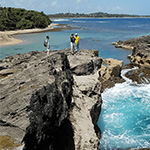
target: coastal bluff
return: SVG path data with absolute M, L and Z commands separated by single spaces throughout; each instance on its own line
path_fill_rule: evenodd
M 34 51 L 24 54 L 19 54 L 7 57 L 1 60 L 0 61 L 0 135 L 0 149 L 8 149 L 19 150 L 23 149 L 30 150 L 38 149 L 47 150 L 78 150 L 95 150 L 98 148 L 100 135 L 100 131 L 96 123 L 100 114 L 102 101 L 101 96 L 101 84 L 99 80 L 99 70 L 101 67 L 103 60 L 102 58 L 98 57 L 98 51 L 92 50 L 82 50 L 73 56 L 71 53 L 69 48 L 64 50 L 51 52 L 49 56 L 47 56 L 46 52 L 40 52 Z

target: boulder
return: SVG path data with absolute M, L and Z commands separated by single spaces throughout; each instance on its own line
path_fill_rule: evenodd
M 107 59 L 103 59 L 103 61 L 100 71 L 99 70 L 100 77 L 99 79 L 102 85 L 102 89 L 101 87 L 102 92 L 107 88 L 113 87 L 116 83 L 120 83 L 125 81 L 121 78 L 121 71 L 123 63 L 123 61 L 116 60 L 116 59 L 109 58 Z

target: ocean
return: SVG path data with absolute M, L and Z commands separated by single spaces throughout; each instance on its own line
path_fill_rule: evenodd
M 36 51 L 34 50 L 42 51 L 46 49 L 43 46 L 43 42 L 46 36 L 49 35 L 50 37 L 51 50 L 57 50 L 64 49 L 70 47 L 70 34 L 73 33 L 78 33 L 80 37 L 80 48 L 83 49 L 94 49 L 99 50 L 99 56 L 105 58 L 113 58 L 121 60 L 123 60 L 125 65 L 126 64 L 130 62 L 127 58 L 127 54 L 128 55 L 132 52 L 128 50 L 118 49 L 117 49 L 110 43 L 115 42 L 121 40 L 125 40 L 133 38 L 137 38 L 137 37 L 150 34 L 150 18 L 117 18 L 119 19 L 113 18 L 86 18 L 88 19 L 82 18 L 75 18 L 71 19 L 52 19 L 53 23 L 67 24 L 74 27 L 78 27 L 80 29 L 65 30 L 58 32 L 49 32 L 30 34 L 26 34 L 16 35 L 15 37 L 23 40 L 24 42 L 16 45 L 6 46 L 1 46 L 0 51 L 0 59 L 1 59 L 10 55 L 14 55 L 18 53 L 25 53 L 31 51 Z
M 51 50 L 58 50 L 68 48 L 70 47 L 70 37 L 71 33 L 77 33 L 80 37 L 80 49 L 95 49 L 99 51 L 99 57 L 108 58 L 114 58 L 119 60 L 123 60 L 125 65 L 129 63 L 127 57 L 131 52 L 130 50 L 118 49 L 114 47 L 111 43 L 121 40 L 125 40 L 142 36 L 146 35 L 150 35 L 150 18 L 73 18 L 69 19 L 52 19 L 53 23 L 63 24 L 67 24 L 76 28 L 69 30 L 65 30 L 58 32 L 49 32 L 30 34 L 26 34 L 16 35 L 15 37 L 23 40 L 24 42 L 16 45 L 8 46 L 0 46 L 0 59 L 1 59 L 10 55 L 14 55 L 18 53 L 25 53 L 31 51 L 42 51 L 46 49 L 43 46 L 43 42 L 46 36 L 49 35 L 50 39 Z M 126 78 L 126 82 L 121 84 L 116 84 L 113 88 L 105 90 L 102 94 L 103 103 L 102 106 L 102 112 L 99 118 L 98 124 L 100 128 L 102 133 L 102 137 L 100 143 L 99 150 L 112 150 L 124 148 L 126 149 L 131 147 L 138 148 L 143 148 L 150 147 L 150 89 L 150 85 L 139 85 L 130 81 Z
M 125 72 L 126 72 L 132 69 L 122 70 L 122 77 L 127 81 L 121 84 L 116 84 L 113 88 L 109 89 L 107 89 L 103 94 L 102 92 L 102 97 L 103 101 L 101 114 L 98 121 L 98 124 L 101 130 L 102 136 L 99 147 L 100 150 L 117 150 L 121 149 L 138 148 L 150 148 L 150 89 L 150 84 L 146 84 L 138 85 L 139 84 L 133 82 L 129 79 L 125 77 Z M 136 69 L 135 67 L 131 70 Z

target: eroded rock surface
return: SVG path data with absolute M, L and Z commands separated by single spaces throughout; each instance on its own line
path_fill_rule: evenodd
M 98 79 L 99 79 L 98 69 L 101 67 L 102 59 L 94 56 L 99 52 L 92 50 L 90 51 L 82 50 L 78 53 L 74 55 L 69 55 L 71 54 L 69 50 L 64 50 L 60 52 L 51 52 L 50 56 L 47 56 L 45 52 L 32 52 L 8 57 L 0 61 L 0 76 L 2 77 L 0 81 L 0 124 L 0 134 L 5 136 L 9 135 L 19 146 L 23 138 L 24 149 L 36 149 L 49 150 L 54 149 L 58 150 L 85 149 L 97 149 L 99 141 L 97 137 L 99 134 L 99 129 L 96 124 L 100 113 L 101 103 L 101 96 L 100 91 L 101 85 Z M 11 149 L 21 149 L 21 147 L 15 147 Z
M 116 83 L 120 83 L 124 82 L 124 81 L 121 76 L 121 70 L 123 65 L 123 61 L 116 60 L 116 59 L 109 58 L 107 59 L 103 59 L 102 68 L 101 66 L 100 73 L 99 71 L 100 76 L 99 78 L 102 85 L 101 92 L 102 92 L 107 88 L 109 88 L 113 87 Z
M 96 51 L 92 51 L 95 53 L 91 53 L 91 51 L 87 51 L 81 50 L 76 57 L 71 55 L 68 58 L 70 63 L 71 69 L 73 72 L 74 83 L 73 90 L 73 107 L 70 118 L 73 125 L 74 133 L 75 145 L 75 149 L 78 150 L 94 150 L 98 148 L 99 141 L 100 135 L 100 131 L 97 125 L 97 123 L 101 110 L 102 99 L 101 98 L 101 85 L 99 81 L 99 69 L 101 68 L 102 62 L 102 58 L 94 57 Z M 75 62 L 77 62 L 76 66 Z
M 128 73 L 127 76 L 134 81 L 136 81 L 138 83 L 150 83 L 150 36 L 143 36 L 136 39 L 133 39 L 125 41 L 121 41 L 114 43 L 113 43 L 116 47 L 128 49 L 131 49 L 132 51 L 131 55 L 128 56 L 128 59 L 129 57 L 131 63 L 127 67 L 137 66 L 139 68 L 136 70 Z

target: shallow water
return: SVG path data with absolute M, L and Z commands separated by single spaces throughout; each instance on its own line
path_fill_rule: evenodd
M 70 25 L 75 27 L 79 27 L 81 29 L 65 30 L 64 30 L 60 32 L 46 32 L 42 33 L 28 34 L 16 35 L 15 37 L 23 40 L 24 42 L 16 45 L 6 46 L 1 46 L 0 49 L 0 59 L 1 59 L 10 55 L 13 55 L 19 53 L 25 53 L 31 51 L 36 51 L 34 50 L 42 51 L 46 49 L 43 46 L 43 42 L 45 37 L 48 35 L 52 38 L 50 40 L 51 50 L 57 50 L 64 49 L 70 47 L 69 38 L 71 33 L 78 33 L 80 37 L 80 48 L 83 49 L 94 49 L 99 50 L 99 56 L 105 58 L 113 58 L 121 60 L 123 60 L 125 65 L 126 64 L 130 62 L 127 58 L 127 54 L 128 55 L 132 52 L 128 50 L 118 49 L 117 49 L 110 43 L 115 42 L 120 40 L 124 40 L 150 34 L 150 18 L 135 18 L 129 19 L 125 18 L 119 19 L 112 18 L 114 19 L 106 18 L 90 18 L 86 19 L 80 18 L 75 18 L 71 19 L 52 19 L 53 23 L 61 23 Z
M 132 83 L 132 81 L 128 79 L 125 83 L 120 84 L 116 84 L 115 87 L 106 90 L 102 95 L 103 102 L 102 106 L 102 110 L 98 123 L 102 133 L 102 138 L 100 141 L 100 145 L 99 149 L 102 150 L 113 150 L 121 148 L 149 148 L 150 146 L 150 89 L 150 84 L 144 85 L 139 85 L 135 83 Z

